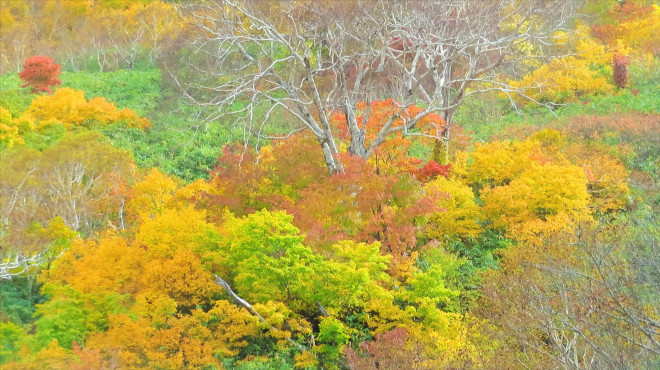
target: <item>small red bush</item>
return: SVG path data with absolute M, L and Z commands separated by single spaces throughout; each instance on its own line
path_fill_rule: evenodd
M 613 75 L 615 86 L 620 89 L 624 88 L 627 84 L 628 80 L 628 71 L 627 67 L 629 62 L 627 56 L 623 55 L 616 53 L 618 54 L 614 54 L 613 60 L 614 64 L 613 69 Z
M 45 92 L 52 93 L 52 90 L 48 87 L 63 83 L 58 77 L 61 72 L 61 68 L 60 64 L 55 64 L 52 58 L 45 56 L 35 56 L 25 60 L 22 71 L 18 73 L 19 76 L 24 82 L 23 88 L 28 87 L 30 88 L 32 93 Z

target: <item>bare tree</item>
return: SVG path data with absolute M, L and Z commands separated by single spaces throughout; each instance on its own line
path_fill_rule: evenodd
M 502 270 L 483 287 L 487 303 L 477 309 L 501 330 L 500 335 L 510 342 L 515 361 L 534 367 L 560 367 L 568 369 L 583 369 L 656 368 L 660 361 L 660 235 L 657 230 L 658 216 L 643 210 L 634 214 L 630 219 L 603 225 L 585 225 L 575 230 L 549 239 L 541 246 L 523 246 L 529 250 L 523 257 L 515 252 L 511 259 L 505 258 Z
M 447 161 L 453 115 L 466 97 L 481 92 L 497 90 L 510 95 L 522 91 L 507 84 L 501 75 L 503 69 L 518 65 L 521 59 L 533 57 L 530 48 L 541 50 L 552 44 L 552 38 L 557 30 L 565 29 L 579 4 L 577 0 L 458 0 L 398 2 L 389 0 L 314 2 L 291 1 L 267 2 L 244 0 L 208 0 L 185 3 L 178 8 L 179 13 L 195 27 L 198 33 L 192 43 L 189 66 L 200 79 L 184 80 L 170 68 L 170 72 L 188 99 L 211 110 L 205 122 L 212 122 L 230 113 L 246 125 L 245 132 L 256 136 L 257 141 L 264 136 L 264 128 L 278 112 L 284 112 L 294 120 L 293 131 L 309 130 L 318 140 L 330 173 L 342 172 L 343 168 L 338 158 L 338 142 L 329 116 L 338 111 L 345 113 L 349 134 L 348 151 L 366 159 L 394 133 L 432 136 L 445 147 L 442 161 Z M 365 128 L 360 126 L 358 117 L 370 112 L 358 110 L 358 102 L 370 102 L 392 98 L 401 107 L 377 132 L 369 133 L 374 139 L 367 143 Z M 446 123 L 440 127 L 420 127 L 420 121 L 429 113 L 439 113 Z M 413 117 L 406 115 L 407 108 L 413 105 L 424 107 L 423 112 Z
M 4 253 L 0 253 L 0 280 L 6 279 L 10 281 L 13 277 L 20 276 L 33 267 L 37 267 L 45 263 L 48 259 L 46 255 L 49 251 L 44 249 L 44 251 L 29 257 L 22 254 L 6 255 Z

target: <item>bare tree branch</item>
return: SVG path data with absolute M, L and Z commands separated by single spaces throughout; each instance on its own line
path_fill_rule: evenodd
M 245 300 L 240 297 L 232 290 L 230 286 L 227 282 L 217 275 L 215 275 L 216 283 L 221 286 L 234 301 L 238 304 L 243 307 L 252 315 L 258 318 L 260 322 L 261 322 L 269 326 L 269 330 L 276 332 L 281 331 L 270 324 L 258 313 L 254 307 Z M 296 342 L 289 337 L 286 337 L 286 340 L 291 344 L 298 349 L 302 351 L 307 350 L 306 347 Z
M 452 0 L 413 2 L 382 0 L 368 1 L 358 0 L 322 3 L 288 2 L 264 2 L 252 0 L 207 0 L 181 3 L 177 10 L 200 34 L 194 41 L 195 51 L 187 65 L 205 78 L 184 83 L 180 77 L 173 75 L 178 86 L 191 102 L 209 108 L 208 123 L 226 116 L 239 117 L 247 127 L 246 134 L 261 133 L 263 126 L 273 119 L 275 110 L 287 113 L 292 118 L 290 132 L 305 127 L 317 138 L 330 173 L 342 172 L 343 167 L 338 157 L 337 133 L 330 120 L 330 113 L 337 111 L 345 113 L 349 139 L 348 149 L 351 154 L 367 158 L 394 133 L 426 136 L 449 142 L 453 116 L 467 96 L 490 91 L 502 91 L 508 96 L 523 95 L 526 88 L 514 87 L 502 78 L 501 71 L 515 69 L 524 60 L 538 56 L 524 51 L 528 46 L 544 52 L 552 45 L 556 30 L 567 30 L 580 0 Z M 399 109 L 385 125 L 368 134 L 358 123 L 359 116 L 370 112 L 360 112 L 356 106 L 363 101 L 368 108 L 372 102 L 388 99 L 398 101 Z M 421 120 L 430 113 L 440 114 L 446 127 L 420 127 Z M 423 106 L 423 112 L 400 123 L 410 106 Z M 370 142 L 365 141 L 366 134 L 377 139 Z M 258 131 L 254 129 L 255 120 L 261 121 Z

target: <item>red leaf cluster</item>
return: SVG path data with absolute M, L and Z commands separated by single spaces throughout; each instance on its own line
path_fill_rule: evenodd
M 427 182 L 438 176 L 448 177 L 451 169 L 451 164 L 440 165 L 433 160 L 429 160 L 429 162 L 421 168 L 411 171 L 411 174 L 415 176 L 420 182 Z
M 59 85 L 63 82 L 58 77 L 61 72 L 61 68 L 60 64 L 55 64 L 52 58 L 45 56 L 35 56 L 25 60 L 22 71 L 18 73 L 19 76 L 24 82 L 23 88 L 28 87 L 30 88 L 32 93 L 44 92 L 53 93 L 49 86 Z

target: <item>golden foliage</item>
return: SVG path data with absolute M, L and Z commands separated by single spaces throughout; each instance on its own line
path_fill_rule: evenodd
M 140 248 L 129 246 L 126 240 L 117 236 L 108 236 L 101 239 L 98 243 L 93 241 L 76 240 L 71 247 L 55 262 L 53 267 L 46 274 L 42 274 L 42 278 L 45 282 L 56 281 L 64 282 L 84 293 L 110 291 L 124 293 L 134 292 L 138 290 L 139 276 L 134 272 L 143 270 L 145 251 Z
M 606 44 L 609 49 L 631 57 L 635 62 L 647 63 L 653 61 L 653 54 L 660 51 L 660 6 L 657 4 L 643 6 L 640 1 L 626 1 L 622 6 L 615 6 L 609 11 L 609 15 L 613 18 L 613 22 L 608 24 L 592 26 L 593 33 Z
M 529 227 L 531 222 L 556 220 L 562 215 L 571 216 L 589 214 L 589 195 L 586 188 L 587 180 L 584 172 L 580 167 L 574 166 L 547 165 L 543 166 L 533 165 L 518 176 L 507 185 L 482 189 L 481 196 L 484 203 L 483 212 L 491 220 L 493 227 L 514 230 L 524 227 Z
M 150 261 L 144 268 L 144 273 L 141 277 L 142 291 L 146 293 L 151 293 L 157 296 L 164 296 L 169 297 L 175 301 L 179 307 L 193 307 L 208 300 L 213 293 L 219 292 L 220 288 L 214 283 L 213 278 L 209 272 L 204 270 L 200 258 L 191 251 L 179 248 L 170 259 L 162 260 L 158 259 Z
M 153 218 L 164 211 L 167 203 L 173 198 L 177 185 L 172 178 L 162 173 L 156 168 L 152 168 L 150 172 L 145 176 L 143 180 L 135 184 L 131 189 L 132 196 L 127 206 L 128 211 L 144 220 L 149 218 Z
M 475 196 L 471 188 L 457 180 L 449 179 L 441 176 L 428 183 L 425 187 L 425 191 L 434 190 L 443 192 L 447 194 L 447 198 L 442 199 L 438 202 L 438 206 L 445 210 L 435 213 L 428 217 L 429 223 L 426 228 L 426 235 L 430 238 L 440 238 L 446 235 L 474 236 L 480 233 L 481 227 L 477 222 L 481 217 L 481 213 L 479 207 L 475 202 Z
M 144 129 L 150 127 L 150 123 L 147 119 L 139 117 L 136 113 L 129 109 L 119 109 L 112 103 L 101 97 L 97 97 L 87 101 L 84 96 L 84 92 L 66 87 L 64 88 L 56 89 L 53 95 L 44 95 L 38 96 L 33 100 L 24 114 L 28 114 L 41 124 L 46 123 L 58 122 L 62 124 L 68 129 L 79 126 L 86 127 L 97 125 L 106 125 L 124 122 L 130 127 L 135 127 Z
M 139 230 L 136 236 L 136 243 L 146 250 L 149 257 L 161 257 L 170 258 L 180 249 L 200 251 L 199 244 L 204 235 L 209 231 L 213 230 L 213 226 L 205 221 L 205 213 L 201 211 L 196 211 L 193 207 L 188 207 L 183 209 L 169 209 L 151 219 L 148 219 L 139 226 Z
M 16 124 L 10 112 L 4 108 L 0 106 L 0 148 L 8 148 L 12 147 L 15 143 L 19 144 L 23 142 L 22 138 L 19 135 L 19 128 Z
M 88 340 L 87 347 L 99 349 L 106 354 L 119 353 L 119 359 L 124 366 L 133 367 L 192 368 L 202 368 L 210 366 L 221 367 L 215 355 L 223 356 L 234 356 L 239 349 L 247 344 L 244 338 L 258 334 L 257 320 L 246 311 L 238 308 L 225 300 L 214 301 L 213 307 L 207 311 L 195 309 L 188 315 L 167 317 L 165 322 L 154 325 L 148 318 L 142 317 L 134 319 L 125 314 L 110 316 L 110 329 L 106 332 L 93 335 Z
M 532 166 L 536 158 L 540 158 L 540 150 L 537 142 L 531 141 L 514 142 L 510 141 L 494 141 L 485 144 L 477 143 L 474 150 L 470 155 L 471 163 L 466 171 L 467 182 L 471 184 L 490 185 L 503 185 L 508 183 L 514 179 L 524 171 Z
M 609 65 L 612 59 L 612 55 L 606 48 L 590 35 L 590 31 L 586 26 L 579 25 L 574 36 L 567 40 L 559 35 L 557 41 L 561 43 L 567 42 L 571 49 L 575 50 L 574 55 L 552 59 L 518 81 L 510 81 L 511 86 L 520 89 L 522 95 L 515 96 L 517 101 L 523 104 L 528 103 L 530 98 L 535 101 L 559 103 L 573 100 L 580 95 L 612 92 L 614 88 L 607 78 L 612 73 Z
M 621 161 L 593 145 L 574 144 L 570 146 L 567 151 L 576 164 L 582 167 L 587 177 L 587 188 L 591 196 L 591 201 L 595 210 L 602 212 L 607 212 L 619 210 L 623 208 L 627 202 L 627 198 L 630 193 L 630 189 L 627 183 L 629 173 Z

